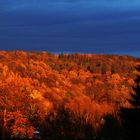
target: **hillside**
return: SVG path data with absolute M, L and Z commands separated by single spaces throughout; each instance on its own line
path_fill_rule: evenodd
M 120 133 L 121 121 L 117 114 L 121 106 L 130 107 L 128 100 L 130 97 L 131 88 L 134 84 L 134 79 L 137 73 L 135 68 L 140 62 L 140 58 L 131 57 L 129 56 L 109 55 L 75 54 L 62 54 L 58 55 L 45 52 L 2 51 L 0 53 L 0 137 L 15 137 L 19 138 L 28 137 L 33 137 L 35 129 L 39 131 L 42 138 L 51 137 L 51 138 L 64 137 L 76 137 L 81 138 L 91 136 L 107 135 L 112 130 L 112 134 Z M 105 130 L 107 124 L 109 130 Z M 113 124 L 108 121 L 112 120 Z M 113 132 L 114 128 L 116 132 Z

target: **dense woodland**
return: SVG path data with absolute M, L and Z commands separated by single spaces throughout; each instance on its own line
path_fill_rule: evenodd
M 110 138 L 119 139 L 124 136 L 123 131 L 122 123 L 119 113 L 121 107 L 127 108 L 131 108 L 131 104 L 128 102 L 131 97 L 130 94 L 135 83 L 134 80 L 139 72 L 134 68 L 140 64 L 140 58 L 130 57 L 131 56 L 108 55 L 75 54 L 51 54 L 47 52 L 34 52 L 12 51 L 1 51 L 0 54 L 0 138 L 34 138 L 34 131 L 39 131 L 41 138 L 63 139 L 82 138 L 104 138 L 108 139 Z

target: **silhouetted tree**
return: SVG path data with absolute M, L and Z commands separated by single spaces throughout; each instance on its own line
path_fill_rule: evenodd
M 140 74 L 138 74 L 135 80 L 133 81 L 135 81 L 135 85 L 133 87 L 133 93 L 131 93 L 131 99 L 129 101 L 130 105 L 131 103 L 131 108 L 121 108 L 120 112 L 120 116 L 122 120 L 122 124 L 124 128 L 124 132 L 126 133 L 126 138 L 130 140 L 140 139 L 140 130 L 139 132 L 140 128 Z M 136 69 L 139 73 L 140 72 L 140 65 L 136 67 Z

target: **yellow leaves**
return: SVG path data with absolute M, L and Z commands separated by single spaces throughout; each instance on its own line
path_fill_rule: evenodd
M 30 94 L 30 98 L 31 96 L 35 101 L 35 99 L 39 102 L 37 103 L 41 105 L 40 106 L 42 109 L 42 111 L 43 109 L 46 115 L 53 107 L 53 104 L 47 99 L 43 97 L 42 93 L 41 93 L 37 90 L 33 90 L 32 94 Z
M 33 90 L 32 94 L 29 95 L 34 99 L 42 100 L 43 98 L 40 92 L 36 90 Z
M 5 65 L 3 66 L 3 70 L 2 74 L 5 76 L 7 75 L 8 71 L 9 70 L 7 65 Z

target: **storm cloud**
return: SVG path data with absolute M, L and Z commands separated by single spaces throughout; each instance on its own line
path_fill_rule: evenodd
M 0 0 L 0 49 L 9 50 L 13 50 L 15 49 L 31 51 L 32 50 L 44 50 L 54 52 L 70 52 L 93 53 L 114 53 L 134 55 L 139 55 L 138 52 L 140 52 L 140 42 L 139 38 L 140 34 L 140 2 L 136 0 L 84 0 L 23 0 Z

